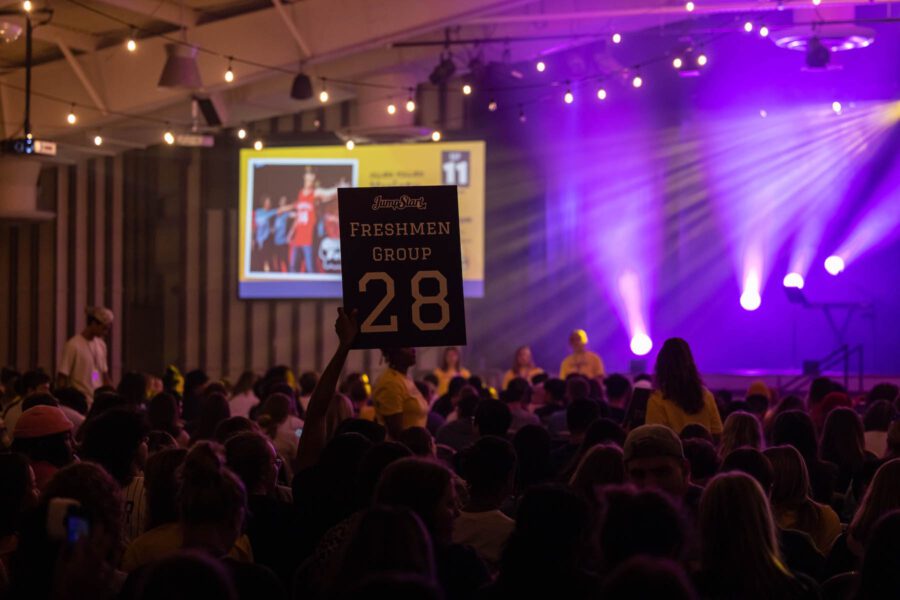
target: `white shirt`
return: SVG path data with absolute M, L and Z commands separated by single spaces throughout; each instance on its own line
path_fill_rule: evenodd
M 95 337 L 89 341 L 82 334 L 77 334 L 67 341 L 64 348 L 58 371 L 69 378 L 71 385 L 85 394 L 90 403 L 93 399 L 94 390 L 103 385 L 103 375 L 108 372 L 107 355 L 107 348 L 103 338 Z
M 259 404 L 259 400 L 251 389 L 240 394 L 233 396 L 229 402 L 231 416 L 249 417 L 250 410 L 258 404 Z
M 515 526 L 515 522 L 499 510 L 491 510 L 482 512 L 469 512 L 461 511 L 454 523 L 454 528 L 452 539 L 454 543 L 472 546 L 480 556 L 493 566 L 498 564 L 504 546 Z

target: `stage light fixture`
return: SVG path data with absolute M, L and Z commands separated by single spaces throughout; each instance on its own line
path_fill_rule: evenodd
M 67 116 L 67 120 L 68 124 L 72 125 L 76 124 L 77 120 L 77 116 L 75 112 L 75 108 L 74 104 L 73 104 Z
M 396 114 L 397 110 L 397 106 L 393 103 L 389 103 L 387 107 L 387 113 L 391 115 L 392 115 Z
M 434 142 L 438 142 L 441 140 L 442 136 L 440 131 L 436 130 L 432 132 L 431 137 L 432 141 Z
M 743 293 L 740 298 L 740 304 L 743 309 L 750 312 L 757 310 L 761 305 L 761 295 L 757 292 L 748 290 Z
M 237 130 L 237 135 L 238 139 L 242 140 L 246 138 L 247 137 L 247 133 L 246 128 L 242 127 Z
M 462 86 L 462 93 L 467 96 L 472 94 L 472 88 L 470 84 L 467 83 Z
M 545 72 L 546 68 L 546 65 L 544 61 L 540 60 L 536 63 L 536 70 L 541 73 Z
M 633 354 L 639 356 L 643 356 L 647 354 L 651 351 L 653 344 L 651 338 L 645 333 L 640 332 L 633 335 L 630 341 L 630 348 Z
M 845 270 L 845 263 L 843 258 L 837 255 L 832 255 L 825 259 L 824 266 L 827 272 L 833 276 L 836 276 Z
M 622 40 L 622 35 L 619 33 L 614 33 L 611 38 L 613 43 L 616 44 L 620 44 Z
M 494 112 L 497 110 L 498 106 L 497 102 L 493 99 L 491 99 L 488 104 L 488 110 L 492 112 Z
M 769 36 L 770 31 L 768 27 L 764 25 L 762 26 L 761 26 L 759 30 L 759 34 L 760 36 L 765 38 Z
M 429 75 L 429 81 L 436 86 L 443 84 L 450 80 L 456 72 L 456 66 L 449 52 L 443 52 L 437 65 Z
M 690 13 L 694 11 L 696 7 L 696 6 L 694 2 L 689 0 L 689 1 L 685 3 L 685 10 Z
M 345 145 L 346 149 L 352 151 L 355 147 L 355 142 L 351 139 L 347 140 L 347 141 Z
M 564 95 L 564 102 L 567 104 L 572 104 L 574 101 L 574 96 L 570 89 L 567 89 Z
M 754 28 L 754 24 L 750 21 L 746 21 L 748 22 L 745 22 L 743 28 L 745 32 L 750 33 L 752 32 Z
M 643 80 L 640 76 L 636 75 L 635 75 L 632 80 L 632 86 L 635 88 L 641 88 L 643 84 Z
M 809 39 L 806 56 L 806 64 L 809 69 L 825 69 L 830 62 L 831 51 L 824 45 L 818 37 L 813 37 Z
M 843 108 L 842 104 L 838 101 L 834 101 L 831 106 L 834 113 L 839 115 L 842 114 Z
M 802 289 L 805 283 L 803 276 L 799 273 L 795 272 L 791 272 L 786 275 L 783 280 L 783 286 L 787 288 L 791 288 Z
M 169 130 L 166 130 L 163 135 L 163 138 L 166 144 L 171 145 L 175 144 L 175 137 L 173 133 Z
M 597 99 L 602 101 L 607 99 L 607 91 L 602 87 L 600 87 L 597 91 Z
M 232 59 L 229 57 L 227 70 L 225 72 L 224 76 L 224 80 L 228 83 L 234 82 L 235 76 L 232 66 Z
M 103 139 L 101 135 L 98 134 L 94 136 L 93 141 L 94 145 L 97 146 L 101 146 L 103 143 Z
M 263 140 L 258 139 L 254 141 L 253 146 L 254 150 L 256 151 L 260 151 L 263 149 L 264 145 L 262 141 Z

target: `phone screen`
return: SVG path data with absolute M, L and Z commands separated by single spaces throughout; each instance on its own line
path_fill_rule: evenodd
M 73 544 L 89 534 L 90 528 L 88 520 L 83 517 L 73 515 L 69 515 L 66 520 L 67 532 L 67 541 L 71 544 Z

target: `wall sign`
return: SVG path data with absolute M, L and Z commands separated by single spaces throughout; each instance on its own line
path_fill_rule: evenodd
M 466 345 L 466 338 L 457 187 L 438 186 L 339 188 L 338 193 L 344 307 L 359 310 L 360 333 L 354 348 L 412 347 Z

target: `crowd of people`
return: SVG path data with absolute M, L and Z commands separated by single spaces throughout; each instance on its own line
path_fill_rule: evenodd
M 280 365 L 263 374 L 245 373 L 234 384 L 170 366 L 158 376 L 128 372 L 112 387 L 102 341 L 114 318 L 107 309 L 91 308 L 86 328 L 68 343 L 55 378 L 42 371 L 3 370 L 0 391 L 4 427 L 0 465 L 0 597 L 35 599 L 329 598 L 460 599 L 552 598 L 795 599 L 875 599 L 900 597 L 900 400 L 897 386 L 882 383 L 858 398 L 827 377 L 814 380 L 805 396 L 784 395 L 757 381 L 743 395 L 706 389 L 685 340 L 668 339 L 657 354 L 654 375 L 605 374 L 602 359 L 588 350 L 586 333 L 575 330 L 558 378 L 535 365 L 529 347 L 518 348 L 498 390 L 464 368 L 460 349 L 448 348 L 434 372 L 418 371 L 413 348 L 383 349 L 387 367 L 372 384 L 363 373 L 343 373 L 346 359 L 358 330 L 356 316 L 340 310 L 334 327 L 339 346 L 323 372 L 297 375 Z

